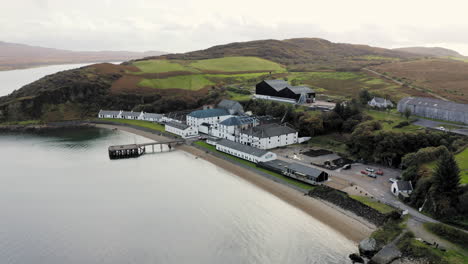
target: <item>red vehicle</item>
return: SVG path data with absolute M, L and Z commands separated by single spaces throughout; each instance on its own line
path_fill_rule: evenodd
M 379 169 L 379 170 L 375 172 L 375 174 L 383 176 L 381 175 L 384 175 L 384 173 L 382 169 Z
M 362 172 L 361 170 L 361 174 L 368 175 L 368 172 L 363 170 Z

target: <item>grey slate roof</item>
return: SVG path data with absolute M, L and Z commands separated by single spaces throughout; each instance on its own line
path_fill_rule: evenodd
M 187 115 L 195 118 L 206 118 L 220 116 L 224 116 L 229 115 L 228 111 L 224 109 L 220 109 L 216 108 L 215 109 L 211 109 L 199 110 L 193 111 Z
M 278 92 L 287 87 L 289 87 L 289 83 L 283 80 L 264 80 L 266 83 L 277 91 L 279 91 Z
M 295 163 L 289 163 L 291 164 L 287 167 L 297 172 L 314 177 L 319 177 L 322 172 L 322 171 L 315 168 L 309 167 L 301 164 Z
M 264 124 L 266 125 L 261 125 L 248 129 L 243 130 L 241 133 L 249 135 L 260 138 L 265 138 L 283 135 L 286 134 L 294 133 L 298 132 L 295 129 L 277 124 Z
M 290 90 L 296 94 L 311 93 L 315 92 L 310 88 L 306 86 L 292 86 L 288 88 L 290 89 Z
M 251 117 L 247 116 L 233 116 L 221 122 L 220 121 L 220 125 L 229 126 L 238 126 L 246 124 L 250 124 L 254 123 L 255 120 Z
M 146 118 L 150 118 L 161 119 L 163 115 L 162 114 L 152 113 L 144 113 L 143 117 Z
M 122 114 L 122 116 L 128 116 L 137 117 L 142 113 L 140 112 L 135 112 L 123 111 Z
M 258 157 L 262 157 L 264 155 L 268 153 L 268 151 L 263 150 L 253 147 L 239 143 L 231 141 L 226 139 L 222 139 L 216 144 L 222 146 L 239 151 L 248 154 Z
M 166 123 L 166 126 L 174 127 L 181 130 L 185 130 L 190 127 L 186 124 L 172 121 Z
M 428 98 L 420 97 L 407 97 L 400 100 L 400 104 L 402 103 L 406 103 L 406 105 L 410 105 L 423 106 L 452 111 L 463 112 L 468 112 L 468 104 L 462 104 L 449 101 L 445 101 L 437 99 Z
M 383 98 L 377 97 L 372 98 L 376 101 L 375 102 L 382 104 L 385 103 L 386 100 Z
M 413 189 L 410 181 L 397 181 L 397 185 L 399 190 L 402 191 L 412 191 Z
M 116 116 L 121 112 L 119 111 L 103 110 L 100 110 L 99 114 L 97 115 L 110 115 L 114 116 L 114 115 Z
M 217 107 L 219 108 L 229 110 L 227 109 L 232 109 L 237 106 L 238 106 L 242 107 L 239 102 L 231 100 L 224 99 L 219 103 L 218 103 Z

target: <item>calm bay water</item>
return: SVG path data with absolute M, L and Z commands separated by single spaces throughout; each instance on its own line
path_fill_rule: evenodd
M 82 67 L 93 63 L 87 63 L 85 64 L 71 64 L 57 65 L 45 66 L 34 68 L 13 70 L 7 71 L 0 71 L 0 97 L 7 95 L 23 86 L 39 79 L 43 77 L 57 72 Z M 113 62 L 114 64 L 118 64 L 118 62 Z
M 95 264 L 143 263 L 348 263 L 347 255 L 355 250 L 354 244 L 330 228 L 272 195 L 229 173 L 201 159 L 197 159 L 182 151 L 145 155 L 137 159 L 109 160 L 107 154 L 108 145 L 149 141 L 143 138 L 123 132 L 98 129 L 81 130 L 63 131 L 48 135 L 0 135 L 0 262 L 11 264 L 45 263 L 49 264 L 80 263 Z

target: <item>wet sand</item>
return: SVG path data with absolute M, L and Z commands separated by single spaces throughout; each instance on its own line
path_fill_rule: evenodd
M 332 228 L 343 235 L 350 240 L 356 242 L 368 237 L 376 228 L 373 224 L 349 211 L 344 210 L 330 203 L 307 196 L 300 192 L 277 182 L 273 181 L 245 168 L 205 152 L 192 146 L 186 145 L 177 146 L 177 148 L 194 156 L 199 157 L 221 168 L 246 180 L 262 189 L 271 193 L 284 201 L 308 214 Z M 117 129 L 135 134 L 157 141 L 166 141 L 168 138 L 133 128 L 124 126 L 112 125 L 104 125 L 98 124 L 96 127 L 111 129 Z

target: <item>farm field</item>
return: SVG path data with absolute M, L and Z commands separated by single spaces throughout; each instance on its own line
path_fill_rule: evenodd
M 468 184 L 468 148 L 462 152 L 456 155 L 455 157 L 460 169 L 461 183 L 464 184 Z
M 142 79 L 137 85 L 144 87 L 149 87 L 157 89 L 179 89 L 190 90 L 194 91 L 199 90 L 209 85 L 215 84 L 209 80 L 202 75 L 180 75 L 182 76 L 177 76 L 165 78 L 155 79 Z
M 137 61 L 132 64 L 137 67 L 141 71 L 137 73 L 139 74 L 144 73 L 161 73 L 165 72 L 184 71 L 192 71 L 194 70 L 187 67 L 176 61 L 162 60 L 145 60 L 143 61 Z
M 223 57 L 225 58 L 220 58 L 201 60 L 190 63 L 191 67 L 204 71 L 227 72 L 271 72 L 281 72 L 286 71 L 280 64 L 267 60 L 256 57 Z
M 359 72 L 293 72 L 286 75 L 290 81 L 295 80 L 301 84 L 307 85 L 314 89 L 319 93 L 324 93 L 338 99 L 346 99 L 350 97 L 356 97 L 360 90 L 365 89 L 382 97 L 386 97 L 397 100 L 410 95 L 403 90 L 401 86 L 395 84 L 367 74 Z

